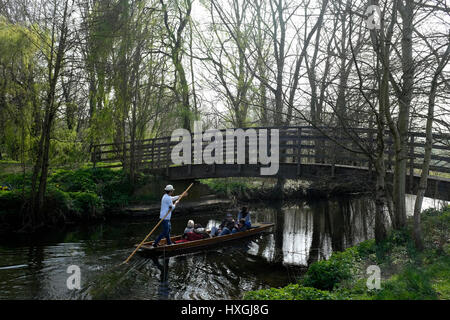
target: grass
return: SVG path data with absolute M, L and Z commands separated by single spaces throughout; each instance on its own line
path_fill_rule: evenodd
M 370 300 L 433 300 L 437 299 L 446 300 L 450 299 L 450 241 L 449 237 L 450 217 L 450 206 L 439 211 L 433 210 L 427 210 L 422 213 L 422 219 L 425 249 L 421 252 L 417 251 L 411 238 L 412 221 L 410 221 L 407 230 L 391 232 L 387 239 L 378 245 L 372 240 L 365 241 L 354 247 L 349 248 L 342 252 L 333 253 L 328 261 L 319 261 L 312 264 L 304 276 L 296 284 L 292 284 L 282 288 L 274 288 L 248 292 L 244 294 L 244 299 L 278 300 L 283 299 L 347 299 Z M 366 284 L 368 276 L 366 268 L 371 265 L 377 265 L 381 271 L 381 289 L 369 290 Z

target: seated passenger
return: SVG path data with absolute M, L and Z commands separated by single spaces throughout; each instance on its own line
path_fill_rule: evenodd
M 251 223 L 250 212 L 249 212 L 247 207 L 243 206 L 245 207 L 242 207 L 240 212 L 238 214 L 237 220 L 240 221 L 241 219 L 245 219 L 245 224 L 249 230 L 251 227 Z
M 245 222 L 245 219 L 240 219 L 238 224 L 233 228 L 232 232 L 233 234 L 238 232 L 242 232 L 248 230 L 248 228 Z
M 212 237 L 216 236 L 227 235 L 225 234 L 230 234 L 233 228 L 234 228 L 235 222 L 233 218 L 232 217 L 231 213 L 228 213 L 226 217 L 219 226 L 218 228 L 214 227 L 211 228 L 211 235 Z
M 209 234 L 206 231 L 200 224 L 196 224 L 193 229 L 193 231 L 187 233 L 186 237 L 188 241 L 192 241 L 199 240 L 207 238 L 209 238 Z
M 204 227 L 200 224 L 196 224 L 194 228 L 194 233 L 195 233 L 199 234 L 203 236 L 203 238 L 209 238 L 210 236 L 209 234 Z
M 182 239 L 186 239 L 186 237 L 187 233 L 192 232 L 193 232 L 194 228 L 194 222 L 193 220 L 189 220 L 187 224 L 187 226 L 184 231 L 182 237 Z

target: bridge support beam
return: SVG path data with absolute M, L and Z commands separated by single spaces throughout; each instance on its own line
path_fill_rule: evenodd
M 166 175 L 169 180 L 201 179 L 206 178 L 241 177 L 277 178 L 292 179 L 302 179 L 312 181 L 325 176 L 330 177 L 332 172 L 332 165 L 326 164 L 302 164 L 301 176 L 298 176 L 297 171 L 298 167 L 296 163 L 281 164 L 277 176 L 264 176 L 260 175 L 260 165 L 239 164 L 241 170 L 237 170 L 237 165 L 228 164 L 212 165 L 201 164 L 199 165 L 190 165 L 171 167 L 160 170 L 151 170 L 151 173 Z M 432 177 L 428 179 L 428 186 L 425 195 L 427 197 L 450 201 L 450 179 Z M 343 176 L 361 177 L 359 179 L 372 180 L 368 168 L 335 165 L 334 169 L 336 177 Z M 412 180 L 414 185 L 412 190 L 416 191 L 421 177 L 415 174 Z M 392 181 L 392 173 L 387 173 L 387 181 Z M 411 180 L 407 175 L 407 191 Z

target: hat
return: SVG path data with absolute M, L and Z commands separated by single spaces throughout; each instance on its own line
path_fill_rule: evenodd
M 193 220 L 189 220 L 187 224 L 187 227 L 192 228 L 194 227 L 194 221 Z
M 175 188 L 171 185 L 167 185 L 165 188 L 165 191 L 173 191 L 174 189 Z

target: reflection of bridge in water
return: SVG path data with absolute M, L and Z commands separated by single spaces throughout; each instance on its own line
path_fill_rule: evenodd
M 274 222 L 275 226 L 273 232 L 253 242 L 248 252 L 250 254 L 263 257 L 273 263 L 281 263 L 285 265 L 307 266 L 316 261 L 329 258 L 332 252 L 340 251 L 366 240 L 374 238 L 375 209 L 373 200 L 369 198 L 359 198 L 357 199 L 323 200 L 297 205 L 288 205 L 280 207 L 255 207 L 252 211 L 252 221 L 263 222 Z M 437 206 L 432 199 L 424 199 L 424 209 Z M 407 196 L 407 208 L 415 201 L 414 196 Z M 411 216 L 414 212 L 410 210 L 406 213 Z
M 356 176 L 365 180 L 373 178 L 373 165 L 366 152 L 374 153 L 376 148 L 376 130 L 357 128 L 347 129 L 344 133 L 329 129 L 315 129 L 311 127 L 279 127 L 245 128 L 246 133 L 254 137 L 245 139 L 245 164 L 238 164 L 236 160 L 238 155 L 237 142 L 230 149 L 224 143 L 214 151 L 222 154 L 225 159 L 234 159 L 233 163 L 216 164 L 192 164 L 178 165 L 173 163 L 171 155 L 174 146 L 178 145 L 180 141 L 171 141 L 171 137 L 165 137 L 122 143 L 103 144 L 94 146 L 92 157 L 95 167 L 133 167 L 137 170 L 147 173 L 163 175 L 170 180 L 185 180 L 207 178 L 236 177 L 274 177 L 261 175 L 261 168 L 268 167 L 260 162 L 249 164 L 249 159 L 257 154 L 260 139 L 267 139 L 267 150 L 271 149 L 273 142 L 270 138 L 270 134 L 263 135 L 273 129 L 279 129 L 279 170 L 275 177 L 311 180 L 324 176 Z M 433 134 L 433 150 L 426 196 L 450 201 L 450 179 L 439 177 L 450 173 L 450 135 Z M 414 194 L 420 179 L 419 174 L 424 156 L 425 133 L 410 132 L 408 140 L 408 163 L 407 190 Z M 392 179 L 392 171 L 394 151 L 392 138 L 387 131 L 386 136 L 385 164 L 388 170 L 388 179 Z M 212 141 L 201 141 L 202 153 Z M 224 139 L 235 138 L 232 134 L 222 130 Z M 195 151 L 194 138 L 192 134 L 190 149 Z M 194 158 L 191 153 L 190 160 Z

